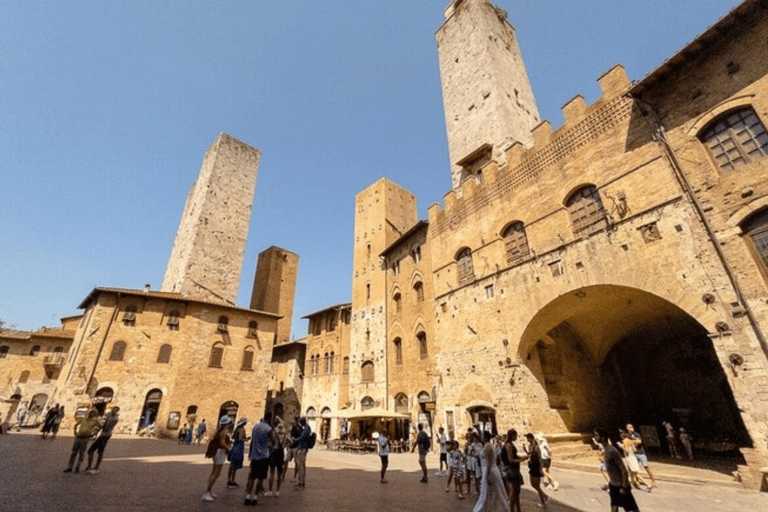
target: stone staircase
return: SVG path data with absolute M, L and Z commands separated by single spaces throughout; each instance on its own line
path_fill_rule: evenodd
M 596 449 L 591 443 L 591 435 L 587 434 L 573 433 L 567 433 L 563 434 L 550 434 L 545 436 L 550 446 L 552 453 L 553 460 L 558 460 L 558 461 L 589 458 L 590 457 L 595 458 Z

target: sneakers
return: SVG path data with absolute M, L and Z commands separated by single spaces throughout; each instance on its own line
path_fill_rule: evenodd
M 71 473 L 73 471 L 71 467 L 69 468 L 67 468 L 63 471 L 66 473 Z
M 279 491 L 275 491 L 274 496 L 276 498 L 278 498 L 280 495 Z
M 419 481 L 422 483 L 426 483 L 428 482 L 428 478 L 425 476 Z
M 101 471 L 98 469 L 92 469 L 90 472 L 91 475 L 95 475 L 99 473 Z
M 74 473 L 79 473 L 80 471 L 79 467 L 77 467 L 74 469 Z
M 211 502 L 215 499 L 214 498 L 213 496 L 210 492 L 206 492 L 202 497 L 202 501 Z
M 380 481 L 381 482 L 379 483 L 386 484 L 389 482 L 385 479 L 381 479 Z
M 227 483 L 226 486 L 227 489 L 235 489 L 239 487 L 239 485 L 233 482 L 229 483 Z
M 266 497 L 270 497 L 272 496 L 272 492 L 271 491 L 267 491 L 263 493 L 263 496 Z
M 458 496 L 459 499 L 465 499 L 465 495 L 463 493 L 459 493 Z
M 245 502 L 244 500 L 244 505 L 249 506 L 256 506 L 258 503 L 258 496 L 256 495 L 246 495 Z

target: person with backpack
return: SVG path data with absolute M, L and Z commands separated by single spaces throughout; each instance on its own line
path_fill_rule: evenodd
M 419 423 L 418 426 L 418 433 L 414 444 L 411 450 L 412 453 L 418 446 L 419 450 L 419 462 L 423 475 L 420 481 L 422 483 L 428 483 L 426 457 L 430 450 L 431 442 L 428 434 L 424 430 L 423 424 Z
M 98 412 L 95 408 L 91 408 L 86 415 L 75 423 L 74 432 L 75 437 L 69 461 L 69 466 L 63 471 L 68 473 L 73 472 L 78 473 L 80 466 L 84 459 L 89 440 L 101 429 L 102 425 L 98 417 Z M 74 464 L 77 457 L 77 465 Z
M 213 459 L 213 468 L 208 480 L 208 485 L 206 491 L 202 497 L 202 501 L 211 502 L 217 496 L 211 492 L 214 484 L 220 475 L 221 471 L 231 447 L 231 440 L 229 434 L 229 430 L 232 420 L 228 415 L 224 415 L 219 420 L 217 430 L 210 440 L 206 450 L 205 457 Z
M 297 441 L 297 446 L 295 458 L 295 462 L 298 474 L 298 481 L 295 487 L 297 489 L 302 489 L 305 487 L 306 475 L 306 461 L 308 450 L 315 446 L 316 434 L 312 432 L 308 425 L 305 417 L 301 417 L 299 420 L 301 431 Z

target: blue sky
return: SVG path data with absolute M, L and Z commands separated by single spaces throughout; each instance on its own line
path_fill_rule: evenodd
M 94 286 L 136 288 L 160 286 L 186 196 L 209 144 L 222 130 L 262 150 L 262 156 L 238 304 L 249 303 L 257 254 L 273 244 L 286 248 L 301 256 L 292 334 L 304 337 L 307 323 L 299 317 L 328 305 L 350 300 L 354 195 L 384 175 L 418 195 L 420 217 L 451 188 L 435 39 L 448 0 L 216 1 L 94 1 L 0 2 L 0 268 L 0 319 L 22 330 L 59 325 L 60 318 L 80 313 L 77 306 Z M 624 64 L 631 79 L 640 79 L 739 3 L 734 0 L 645 0 L 641 3 L 610 0 L 497 0 L 515 26 L 541 115 L 556 127 L 561 124 L 560 106 L 579 93 L 591 104 L 600 93 L 595 79 L 618 62 Z

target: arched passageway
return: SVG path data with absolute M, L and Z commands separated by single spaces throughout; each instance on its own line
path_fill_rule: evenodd
M 587 432 L 596 427 L 614 428 L 628 423 L 658 427 L 668 419 L 677 427 L 685 427 L 702 446 L 717 449 L 751 446 L 751 442 L 736 404 L 726 374 L 718 360 L 712 340 L 704 327 L 685 311 L 658 296 L 632 288 L 604 285 L 584 288 L 559 297 L 537 313 L 526 328 L 520 344 L 520 358 L 536 377 L 546 393 L 550 408 L 558 412 L 567 429 L 573 432 Z

